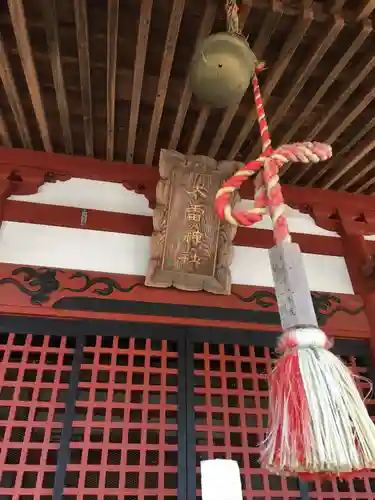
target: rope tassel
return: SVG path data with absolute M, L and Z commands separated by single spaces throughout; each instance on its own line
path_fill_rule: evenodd
M 255 73 L 253 80 L 254 95 L 263 149 L 262 155 L 239 170 L 225 183 L 216 195 L 215 208 L 220 218 L 234 225 L 250 226 L 262 219 L 268 211 L 272 220 L 275 245 L 270 251 L 270 258 L 283 333 L 278 342 L 278 350 L 281 355 L 269 377 L 269 401 L 270 415 L 267 435 L 261 446 L 261 465 L 274 473 L 299 475 L 308 479 L 310 475 L 337 476 L 343 477 L 359 475 L 364 471 L 375 467 L 375 426 L 368 414 L 352 373 L 339 358 L 330 352 L 331 343 L 323 331 L 319 329 L 303 264 L 301 252 L 297 244 L 292 243 L 285 214 L 285 207 L 278 175 L 279 167 L 288 162 L 317 162 L 329 159 L 332 155 L 331 147 L 325 144 L 308 142 L 286 145 L 273 150 L 266 120 L 257 77 Z M 254 208 L 247 211 L 232 211 L 232 196 L 250 176 L 255 176 Z M 256 71 L 264 69 L 260 64 Z

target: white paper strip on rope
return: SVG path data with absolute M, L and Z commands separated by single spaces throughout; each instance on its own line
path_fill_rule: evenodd
M 237 462 L 233 460 L 219 459 L 201 461 L 201 478 L 202 500 L 243 500 L 239 466 Z

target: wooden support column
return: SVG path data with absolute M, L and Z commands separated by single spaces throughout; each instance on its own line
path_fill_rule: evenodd
M 371 274 L 371 264 L 370 260 L 372 256 L 370 246 L 364 237 L 361 225 L 361 222 L 357 222 L 347 213 L 339 212 L 340 222 L 340 228 L 339 232 L 342 240 L 343 251 L 347 267 L 355 293 L 361 296 L 364 304 L 366 316 L 371 330 L 370 345 L 372 357 L 375 366 L 375 263 Z M 366 266 L 369 270 L 369 276 L 366 276 L 364 270 Z

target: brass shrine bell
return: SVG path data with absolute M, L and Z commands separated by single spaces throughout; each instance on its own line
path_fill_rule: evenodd
M 242 36 L 225 32 L 221 32 L 210 35 L 198 45 L 191 63 L 190 76 L 192 91 L 201 102 L 217 108 L 223 108 L 239 103 L 249 86 L 255 70 L 256 58 L 245 38 Z

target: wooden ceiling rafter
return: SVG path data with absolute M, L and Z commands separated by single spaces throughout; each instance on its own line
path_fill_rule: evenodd
M 275 30 L 282 16 L 282 12 L 277 3 L 273 2 L 272 7 L 273 7 L 267 15 L 264 23 L 255 41 L 253 49 L 254 53 L 259 60 L 261 60 Z M 219 149 L 225 138 L 229 128 L 235 116 L 239 109 L 240 104 L 231 106 L 225 111 L 219 127 L 211 144 L 208 153 L 209 157 L 215 157 Z
M 0 75 L 9 105 L 11 109 L 16 126 L 23 145 L 26 148 L 32 148 L 32 143 L 28 126 L 17 88 L 12 74 L 12 70 L 7 56 L 2 38 L 0 33 Z
M 307 140 L 314 141 L 317 135 L 338 112 L 349 99 L 355 91 L 375 67 L 375 55 L 366 64 L 355 78 L 351 82 L 336 101 L 329 109 L 327 113 L 318 121 L 312 131 L 308 135 Z M 323 167 L 320 166 L 314 176 L 307 181 L 307 185 L 311 187 L 322 177 L 329 168 L 330 162 L 327 162 Z M 313 166 L 311 163 L 304 168 L 304 175 L 308 173 Z M 294 185 L 299 179 L 298 176 L 297 179 L 293 181 Z
M 171 134 L 168 147 L 171 149 L 176 149 L 179 141 L 189 106 L 191 101 L 192 95 L 190 84 L 189 75 L 186 76 L 180 101 Z M 197 44 L 200 43 L 203 39 L 209 35 L 212 29 L 217 9 L 217 2 L 207 1 L 203 18 L 200 27 L 197 39 Z
M 193 130 L 189 143 L 187 151 L 187 154 L 194 154 L 195 152 L 203 131 L 210 114 L 211 108 L 209 105 L 204 105 L 201 109 L 199 113 L 198 119 Z
M 360 194 L 365 193 L 375 184 L 375 176 L 369 179 L 363 184 L 354 191 L 356 194 Z M 375 168 L 375 159 L 372 163 Z M 375 194 L 373 193 L 367 193 L 370 194 Z
M 89 156 L 94 156 L 94 136 L 93 125 L 92 102 L 91 75 L 90 62 L 89 47 L 88 24 L 86 0 L 74 0 L 74 11 L 76 27 L 76 31 L 78 51 L 79 68 L 81 87 L 81 94 L 83 114 L 83 122 L 86 154 Z
M 38 78 L 36 70 L 31 46 L 28 33 L 23 3 L 23 0 L 8 0 L 8 7 L 11 20 L 24 73 L 38 126 L 45 151 L 49 152 L 53 150 L 43 102 Z
M 266 105 L 268 100 L 277 84 L 281 78 L 285 70 L 297 49 L 300 43 L 310 26 L 313 20 L 313 14 L 311 10 L 304 10 L 298 22 L 294 25 L 294 29 L 291 31 L 271 72 L 262 88 L 262 96 L 264 104 Z M 253 126 L 256 121 L 256 113 L 253 109 L 242 127 L 229 153 L 228 158 L 229 160 L 233 160 L 251 132 Z
M 326 94 L 327 92 L 335 82 L 345 68 L 353 58 L 366 40 L 372 31 L 371 23 L 368 21 L 363 24 L 361 30 L 354 41 L 340 59 L 329 74 L 327 78 L 319 88 L 297 119 L 291 124 L 286 133 L 279 137 L 280 144 L 285 144 L 291 140 L 302 125 L 304 121 Z M 292 183 L 295 179 L 293 177 Z
M 147 49 L 151 19 L 153 4 L 153 0 L 142 0 L 140 8 L 140 16 L 136 46 L 136 52 L 133 75 L 133 81 L 131 101 L 129 123 L 128 140 L 127 144 L 126 161 L 132 162 L 134 158 L 134 154 L 138 121 L 143 83 Z
M 363 0 L 362 6 L 360 8 L 357 14 L 356 19 L 358 21 L 368 18 L 375 9 L 375 0 Z
M 0 137 L 1 145 L 7 147 L 11 148 L 12 147 L 12 143 L 7 125 L 3 117 L 3 115 L 0 110 Z
M 325 182 L 323 188 L 329 187 L 339 180 L 340 178 L 351 170 L 369 153 L 375 148 L 375 128 L 369 134 L 367 138 L 362 142 L 358 143 L 351 153 L 346 161 L 341 161 L 338 166 L 339 170 L 334 173 L 330 176 L 329 180 Z
M 348 50 L 340 60 L 330 74 L 324 84 L 320 87 L 315 95 L 306 108 L 289 130 L 280 140 L 280 143 L 284 144 L 292 139 L 294 135 L 302 125 L 303 121 L 314 108 L 333 84 L 342 71 L 352 59 L 363 44 L 371 32 L 372 34 L 372 29 L 369 23 L 365 23 L 362 30 Z M 359 132 L 342 150 L 333 152 L 335 157 L 344 154 L 348 151 L 368 132 L 367 128 L 368 124 L 359 131 Z M 309 167 L 303 169 L 299 169 L 293 177 L 288 181 L 292 184 L 295 184 L 304 177 Z
M 328 138 L 324 141 L 331 145 L 353 122 L 361 113 L 375 98 L 375 86 L 342 121 L 339 126 L 335 128 Z M 318 170 L 312 179 L 308 182 L 308 186 L 312 186 L 318 181 L 330 170 L 332 165 L 331 160 Z M 327 189 L 343 175 L 341 171 L 341 164 L 338 172 L 333 172 L 329 179 L 323 184 L 322 188 Z
M 342 107 L 362 83 L 375 67 L 375 56 L 373 56 L 365 65 L 359 73 L 351 82 L 341 95 L 330 108 L 328 112 L 318 121 L 313 129 L 308 136 L 308 140 L 314 140 L 317 135 L 327 124 Z
M 340 13 L 346 2 L 346 0 L 335 0 L 330 12 L 333 14 L 337 14 Z
M 165 102 L 173 62 L 180 26 L 182 20 L 185 4 L 185 0 L 173 0 L 172 10 L 170 14 L 168 30 L 166 39 L 161 67 L 160 71 L 158 87 L 152 115 L 146 152 L 145 158 L 147 164 L 152 164 L 154 159 L 156 143 Z
M 225 0 L 188 0 L 156 3 L 151 0 L 122 2 L 115 0 L 93 3 L 83 0 L 67 0 L 59 5 L 56 0 L 3 0 L 7 8 L 0 10 L 0 77 L 3 87 L 0 91 L 0 141 L 7 146 L 52 149 L 72 154 L 85 154 L 107 159 L 124 158 L 130 163 L 156 163 L 156 149 L 167 147 L 191 154 L 206 154 L 215 158 L 245 161 L 255 156 L 259 145 L 255 112 L 250 89 L 240 104 L 220 112 L 200 103 L 192 94 L 186 74 L 197 42 L 213 32 L 225 29 Z M 250 36 L 253 50 L 258 58 L 269 62 L 269 68 L 261 77 L 262 93 L 270 115 L 270 127 L 278 143 L 293 139 L 314 140 L 321 137 L 332 143 L 335 158 L 317 167 L 303 166 L 285 175 L 288 183 L 371 193 L 373 186 L 375 148 L 363 150 L 355 160 L 352 151 L 360 152 L 375 129 L 375 63 L 374 0 L 331 0 L 325 3 L 320 0 L 242 0 L 240 7 L 240 22 L 247 20 L 244 33 Z M 335 94 L 333 84 L 337 84 L 342 91 Z M 129 126 L 124 130 L 124 113 Z M 286 74 L 292 75 L 294 80 L 284 78 Z M 121 135 L 127 136 L 127 141 L 121 141 Z
M 107 123 L 106 146 L 106 156 L 107 160 L 113 160 L 114 154 L 115 122 L 116 88 L 117 60 L 118 29 L 119 17 L 119 0 L 108 0 L 107 13 L 107 88 L 106 96 L 107 98 L 106 108 L 107 106 Z
M 51 64 L 53 80 L 56 92 L 56 99 L 58 108 L 63 139 L 66 153 L 73 154 L 73 145 L 68 105 L 62 66 L 58 28 L 58 21 L 56 0 L 43 0 L 42 7 L 43 12 L 46 36 Z
M 343 160 L 344 155 L 350 152 L 371 130 L 375 128 L 375 117 L 364 125 L 352 139 L 346 143 L 344 147 L 338 151 L 334 151 L 334 155 L 333 159 L 329 163 L 330 169 L 334 170 L 337 166 L 338 169 Z M 298 177 L 293 177 L 289 184 L 295 184 L 298 179 L 303 177 L 306 172 L 302 168 L 300 173 L 299 171 Z M 348 188 L 353 184 L 348 182 Z M 361 175 L 357 180 L 358 180 L 365 176 Z M 338 190 L 342 190 L 341 188 Z
M 334 16 L 334 20 L 327 33 L 322 33 L 319 38 L 317 44 L 312 51 L 311 57 L 307 57 L 306 61 L 300 69 L 295 78 L 288 93 L 274 113 L 271 118 L 269 125 L 270 130 L 274 131 L 281 121 L 290 107 L 292 106 L 296 98 L 303 88 L 308 79 L 314 71 L 319 63 L 338 36 L 344 26 L 344 22 L 340 16 Z M 246 160 L 246 162 L 255 157 L 257 151 L 260 150 L 260 143 L 258 142 L 251 151 Z M 285 165 L 284 174 L 290 165 Z
M 375 160 L 371 161 L 365 166 L 363 170 L 361 170 L 347 181 L 342 184 L 338 186 L 337 191 L 343 192 L 347 190 L 357 183 L 359 181 L 366 177 L 375 167 Z

